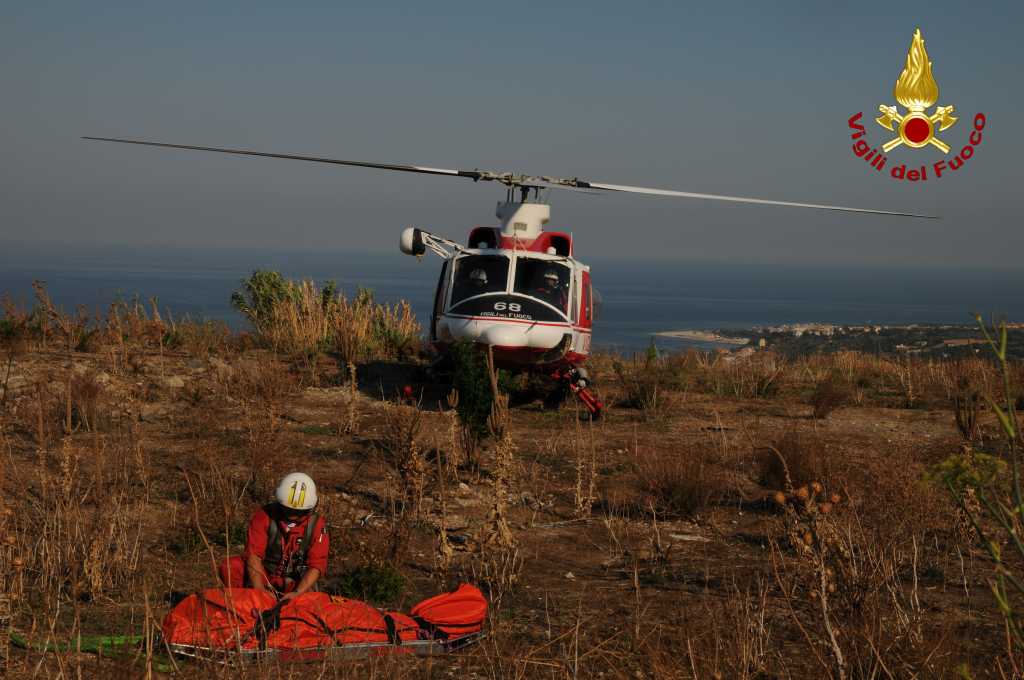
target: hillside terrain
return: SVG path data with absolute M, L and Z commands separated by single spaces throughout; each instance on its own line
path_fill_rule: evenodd
M 345 360 L 343 349 L 301 355 L 199 324 L 170 327 L 137 308 L 123 311 L 115 335 L 110 320 L 92 322 L 70 342 L 57 318 L 44 335 L 8 333 L 0 369 L 0 449 L 3 453 L 4 535 L 0 559 L 14 630 L 30 644 L 9 651 L 9 676 L 137 677 L 180 669 L 185 677 L 403 677 L 690 678 L 948 677 L 966 663 L 975 677 L 1012 677 L 1015 654 L 990 588 L 995 566 L 937 471 L 990 459 L 971 450 L 1006 456 L 1000 428 L 978 396 L 1001 389 L 995 365 L 979 357 L 955 361 L 892 360 L 849 352 L 790 359 L 764 351 L 737 360 L 706 353 L 627 359 L 599 355 L 590 362 L 607 413 L 591 422 L 572 401 L 550 408 L 511 387 L 510 408 L 500 398 L 487 437 L 468 436 L 449 386 L 432 379 L 414 348 L 399 356 Z M 249 515 L 271 498 L 276 480 L 294 469 L 310 473 L 320 488 L 333 548 L 325 587 L 398 609 L 466 580 L 480 585 L 492 602 L 487 637 L 480 645 L 446 657 L 421 660 L 399 657 L 308 666 L 278 662 L 239 668 L 169 658 L 152 637 L 136 652 L 110 658 L 78 651 L 76 639 L 155 631 L 175 596 L 216 585 L 214 563 L 241 550 Z M 8 332 L 20 317 L 8 310 Z

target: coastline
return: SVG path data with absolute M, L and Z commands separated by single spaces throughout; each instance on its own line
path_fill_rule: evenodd
M 720 335 L 716 332 L 703 330 L 678 330 L 676 331 L 663 331 L 655 333 L 656 336 L 666 337 L 699 342 L 716 343 L 737 346 L 744 346 L 750 344 L 750 338 L 730 337 Z

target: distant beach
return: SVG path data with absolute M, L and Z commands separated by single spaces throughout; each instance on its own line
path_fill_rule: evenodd
M 741 346 L 749 344 L 750 338 L 732 337 L 723 336 L 713 331 L 699 330 L 676 330 L 674 331 L 663 331 L 654 334 L 661 337 L 666 337 L 696 342 Z

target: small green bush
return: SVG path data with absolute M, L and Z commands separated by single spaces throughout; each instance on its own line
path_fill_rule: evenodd
M 222 524 L 219 528 L 209 527 L 205 529 L 207 540 L 213 545 L 230 549 L 231 553 L 237 555 L 243 551 L 246 544 L 248 532 L 248 520 L 240 520 L 230 522 L 225 528 Z M 167 543 L 168 550 L 177 556 L 185 556 L 195 554 L 205 550 L 205 544 L 199 531 L 193 525 L 189 525 L 176 532 Z
M 926 476 L 930 481 L 937 482 L 952 489 L 957 494 L 963 494 L 966 489 L 971 488 L 975 489 L 992 487 L 998 480 L 1006 479 L 1008 467 L 1006 462 L 995 456 L 970 449 L 950 456 L 934 467 Z
M 297 292 L 294 285 L 278 272 L 272 271 L 256 270 L 248 279 L 242 281 L 244 291 L 234 291 L 231 296 L 231 305 L 247 317 L 257 331 L 263 330 L 273 317 L 273 310 L 276 304 L 285 301 L 297 301 Z
M 405 587 L 405 578 L 393 567 L 389 565 L 374 566 L 369 564 L 342 573 L 336 580 L 336 586 L 337 594 L 349 598 L 362 600 L 377 605 L 382 605 L 395 602 L 402 593 Z
M 462 341 L 453 346 L 452 354 L 455 366 L 453 384 L 458 393 L 458 401 L 456 409 L 461 425 L 479 441 L 483 440 L 488 434 L 488 420 L 491 414 L 493 405 L 493 396 L 486 356 L 479 346 L 467 341 Z
M 192 555 L 198 553 L 205 548 L 200 535 L 192 526 L 188 526 L 178 532 L 167 541 L 167 548 L 173 555 L 182 556 Z
M 0 342 L 6 342 L 18 335 L 22 327 L 13 320 L 4 318 L 0 318 Z
M 247 520 L 237 520 L 229 523 L 225 531 L 223 528 L 218 532 L 214 542 L 232 550 L 236 554 L 245 548 L 248 538 L 248 530 L 249 526 Z

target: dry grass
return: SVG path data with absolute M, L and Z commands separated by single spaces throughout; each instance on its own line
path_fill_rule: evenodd
M 982 356 L 944 361 L 911 357 L 889 358 L 846 351 L 788 359 L 765 350 L 739 359 L 721 353 L 690 350 L 682 354 L 624 359 L 598 352 L 591 360 L 593 372 L 607 400 L 614 404 L 663 414 L 681 405 L 668 403 L 691 394 L 706 394 L 725 398 L 748 399 L 810 400 L 820 385 L 831 383 L 838 393 L 845 393 L 847 401 L 858 406 L 871 405 L 900 408 L 943 408 L 962 390 L 961 385 L 965 380 L 975 391 L 1001 398 L 1003 390 L 996 368 L 990 360 Z M 1012 365 L 1015 386 L 1024 384 L 1024 367 Z
M 638 499 L 640 512 L 651 511 L 662 517 L 688 517 L 700 512 L 725 493 L 718 452 L 705 447 L 681 450 L 659 450 L 641 454 L 635 464 L 637 483 L 641 494 Z
M 610 363 L 617 381 L 614 402 L 618 407 L 639 409 L 645 418 L 653 420 L 664 416 L 673 406 L 681 392 L 685 394 L 685 389 L 679 389 L 681 385 L 682 373 L 674 368 L 667 359 L 649 353 L 643 357 L 635 355 L 629 360 L 612 359 Z
M 310 281 L 287 282 L 292 294 L 272 304 L 269 316 L 257 327 L 258 335 L 275 351 L 294 356 L 309 356 L 328 351 L 336 351 L 345 363 L 380 359 L 387 360 L 402 359 L 418 351 L 418 340 L 422 330 L 405 300 L 395 304 L 377 304 L 370 293 L 362 291 L 352 300 L 341 294 L 334 295 Z
M 831 377 L 827 377 L 819 382 L 816 386 L 810 400 L 812 408 L 812 417 L 820 420 L 826 418 L 837 409 L 847 404 L 850 399 L 849 389 L 837 380 Z
M 935 640 L 925 640 L 926 614 L 922 607 L 920 573 L 924 536 L 915 532 L 895 540 L 864 522 L 854 507 L 840 495 L 817 483 L 810 488 L 802 487 L 785 501 L 781 534 L 788 542 L 788 551 L 779 542 L 772 542 L 773 573 L 793 620 L 804 634 L 804 642 L 823 673 L 836 678 L 874 677 L 896 668 L 913 669 Z
M 139 483 L 148 462 L 143 455 L 123 449 L 124 442 L 111 442 L 97 436 L 90 447 L 83 448 L 66 438 L 55 452 L 40 452 L 33 480 L 24 476 L 29 470 L 9 470 L 24 487 L 35 490 L 19 507 L 7 529 L 14 532 L 18 557 L 22 561 L 24 577 L 18 583 L 24 590 L 14 594 L 23 596 L 27 590 L 49 594 L 58 601 L 63 597 L 96 599 L 132 585 L 138 577 L 141 555 L 141 526 L 137 520 L 138 514 L 147 504 L 145 484 Z M 53 467 L 57 474 L 48 473 Z
M 756 455 L 758 461 L 760 482 L 765 488 L 780 490 L 786 489 L 788 484 L 794 487 L 804 487 L 814 481 L 827 482 L 833 481 L 835 465 L 829 458 L 821 439 L 812 432 L 793 429 L 787 432 L 770 446 L 758 449 Z
M 230 328 L 222 321 L 211 320 L 197 321 L 186 318 L 170 322 L 170 327 L 167 334 L 167 345 L 169 349 L 181 351 L 190 356 L 201 358 L 206 358 L 213 354 L 223 355 L 230 352 L 232 343 L 237 341 L 232 335 Z
M 236 373 L 226 386 L 233 398 L 237 399 L 241 409 L 238 421 L 239 428 L 228 430 L 241 435 L 242 455 L 238 457 L 248 464 L 254 492 L 258 497 L 269 497 L 279 478 L 288 471 L 289 461 L 278 453 L 286 422 L 283 418 L 288 400 L 297 394 L 297 379 L 284 366 L 272 361 L 256 361 Z
M 430 469 L 425 457 L 421 440 L 422 412 L 417 406 L 408 406 L 384 402 L 382 416 L 384 431 L 381 446 L 390 464 L 397 471 L 399 492 L 399 506 L 397 514 L 417 519 L 421 518 L 425 490 L 428 480 Z
M 595 372 L 612 405 L 603 421 L 582 425 L 572 410 L 509 409 L 500 399 L 471 474 L 457 466 L 466 455 L 455 415 L 367 397 L 354 379 L 357 361 L 409 355 L 401 337 L 417 334 L 409 312 L 338 297 L 324 313 L 322 290 L 309 286 L 254 343 L 220 328 L 170 320 L 151 303 L 119 306 L 99 320 L 41 305 L 39 313 L 11 308 L 0 321 L 20 330 L 0 339 L 0 380 L 9 372 L 10 389 L 0 411 L 0 479 L 5 497 L 0 534 L 0 589 L 11 598 L 13 627 L 37 641 L 72 645 L 61 652 L 11 650 L 12 674 L 39 677 L 141 677 L 166 658 L 145 642 L 124 659 L 100 659 L 73 651 L 81 635 L 149 632 L 166 610 L 165 594 L 211 586 L 215 560 L 240 550 L 248 515 L 269 497 L 280 473 L 308 469 L 320 486 L 333 547 L 329 577 L 371 564 L 392 566 L 406 583 L 398 609 L 462 578 L 482 583 L 496 603 L 485 643 L 449 658 L 391 658 L 303 666 L 272 661 L 244 668 L 183 662 L 183 675 L 230 678 L 351 678 L 511 677 L 584 678 L 951 677 L 957 664 L 970 663 L 974 677 L 1010 677 L 1002 620 L 987 588 L 993 570 L 972 536 L 955 529 L 956 507 L 924 473 L 968 439 L 990 443 L 994 420 L 969 395 L 1002 392 L 992 365 L 973 359 L 952 362 L 900 361 L 851 353 L 783 360 L 767 352 L 737 360 L 701 353 L 622 362 L 619 376 L 609 356 L 595 358 Z M 349 385 L 302 389 L 309 368 L 288 355 L 323 347 L 353 361 Z M 826 378 L 850 393 L 842 412 L 824 420 L 807 419 L 808 401 Z M 378 335 L 380 325 L 397 329 L 398 341 Z M 1010 390 L 1019 390 L 1021 370 L 1015 363 Z

